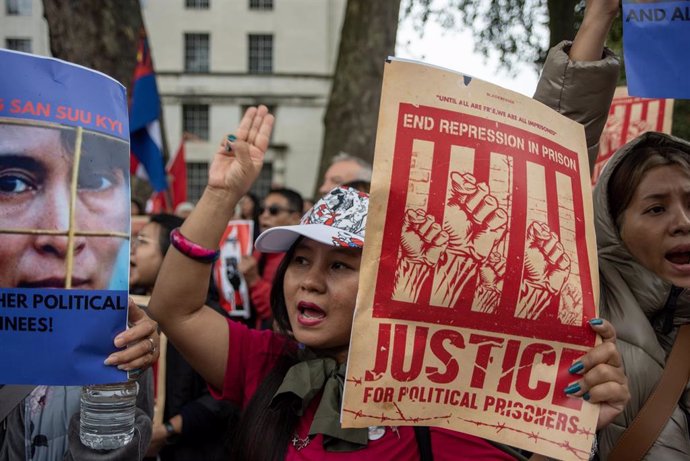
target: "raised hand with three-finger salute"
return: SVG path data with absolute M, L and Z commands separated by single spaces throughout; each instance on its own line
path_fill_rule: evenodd
M 232 218 L 236 203 L 249 189 L 260 173 L 275 119 L 264 105 L 248 108 L 234 132 L 223 139 L 213 157 L 209 170 L 208 185 L 191 214 L 180 228 L 173 231 L 175 238 L 171 240 L 172 246 L 166 255 L 153 290 L 149 311 L 179 350 L 185 352 L 185 358 L 214 388 L 222 385 L 225 369 L 216 365 L 226 361 L 228 334 L 226 322 L 212 309 L 202 309 L 205 302 L 212 261 L 217 257 L 220 240 L 228 222 Z M 207 341 L 194 341 L 201 332 Z
M 273 115 L 269 114 L 267 107 L 262 105 L 257 108 L 251 107 L 247 109 L 235 133 L 222 140 L 219 149 L 214 156 L 209 171 L 208 189 L 234 193 L 239 193 L 240 197 L 246 193 L 258 176 L 263 165 L 264 156 L 268 146 L 274 120 Z

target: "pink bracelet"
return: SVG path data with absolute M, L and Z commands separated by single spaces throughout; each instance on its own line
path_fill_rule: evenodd
M 173 247 L 186 256 L 197 261 L 205 263 L 212 263 L 218 259 L 220 252 L 219 250 L 213 250 L 205 248 L 189 240 L 182 235 L 178 227 L 171 231 L 170 236 L 171 243 Z

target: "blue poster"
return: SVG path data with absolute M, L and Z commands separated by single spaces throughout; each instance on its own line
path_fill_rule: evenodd
M 667 98 L 690 99 L 690 54 L 687 50 L 690 40 L 690 0 L 665 1 L 643 0 L 623 0 L 623 34 L 625 65 L 629 95 L 653 98 Z
M 0 384 L 79 385 L 126 381 L 126 372 L 102 363 L 115 350 L 113 338 L 126 328 L 130 218 L 129 207 L 129 134 L 126 93 L 122 85 L 104 74 L 58 60 L 0 49 L 0 164 L 0 352 Z

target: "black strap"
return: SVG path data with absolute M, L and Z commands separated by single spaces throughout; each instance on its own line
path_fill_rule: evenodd
M 9 414 L 25 397 L 29 395 L 36 386 L 32 385 L 0 385 L 0 421 L 4 420 Z
M 414 426 L 414 431 L 418 446 L 420 457 L 420 461 L 433 461 L 433 455 L 431 443 L 430 428 L 425 426 Z

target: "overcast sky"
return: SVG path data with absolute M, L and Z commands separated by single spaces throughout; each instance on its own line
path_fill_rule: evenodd
M 515 77 L 510 76 L 504 71 L 499 71 L 496 57 L 485 62 L 485 58 L 474 52 L 474 43 L 471 30 L 449 31 L 443 29 L 433 21 L 428 21 L 423 38 L 419 38 L 419 34 L 413 30 L 409 21 L 402 21 L 398 29 L 396 56 L 402 58 L 413 59 L 440 66 L 473 76 L 521 93 L 531 97 L 535 89 L 538 77 L 533 65 L 525 64 L 521 65 Z

